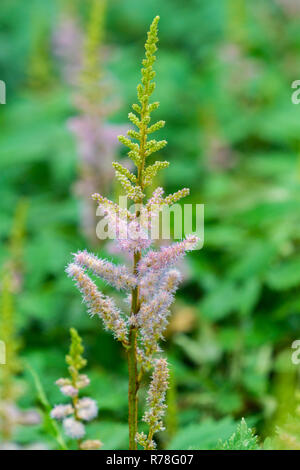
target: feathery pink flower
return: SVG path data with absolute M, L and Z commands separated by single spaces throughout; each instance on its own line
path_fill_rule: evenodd
M 150 270 L 163 270 L 173 265 L 183 257 L 187 251 L 191 250 L 195 248 L 198 242 L 198 237 L 191 235 L 181 242 L 175 243 L 168 247 L 164 247 L 159 251 L 151 251 L 143 258 L 139 264 L 139 271 L 140 275 L 144 275 L 146 273 Z
M 162 281 L 161 288 L 162 290 L 166 290 L 169 294 L 174 294 L 178 288 L 178 286 L 182 279 L 181 273 L 176 269 L 170 269 L 170 270 L 166 272 Z
M 69 276 L 74 279 L 77 286 L 83 296 L 83 301 L 87 304 L 89 313 L 94 316 L 95 315 L 99 316 L 103 321 L 105 328 L 113 332 L 116 338 L 121 341 L 126 341 L 128 332 L 127 329 L 127 325 L 121 314 L 120 310 L 116 307 L 114 302 L 111 298 L 107 297 L 100 293 L 95 284 L 85 273 L 81 267 L 71 262 L 67 268 L 66 271 Z
M 147 402 L 149 409 L 144 415 L 143 420 L 148 423 L 152 431 L 155 432 L 160 431 L 164 429 L 163 424 L 161 420 L 164 414 L 166 407 L 164 403 L 165 397 L 166 392 L 168 388 L 168 382 L 169 374 L 167 362 L 165 358 L 160 358 L 155 361 L 153 374 L 147 398 Z
M 121 265 L 117 266 L 110 262 L 106 260 L 100 259 L 96 256 L 86 251 L 80 251 L 74 255 L 74 261 L 77 265 L 87 269 L 97 276 L 105 280 L 118 289 L 118 290 L 123 289 L 129 290 L 134 288 L 137 284 L 137 279 L 129 271 L 126 267 Z
M 156 444 L 150 436 L 152 437 L 154 433 L 165 430 L 162 420 L 164 416 L 167 406 L 164 402 L 168 386 L 169 373 L 166 359 L 160 358 L 155 361 L 153 374 L 147 396 L 147 400 L 148 410 L 144 413 L 143 420 L 145 422 L 149 425 L 149 434 L 148 438 L 144 433 L 137 433 L 136 440 L 139 443 L 147 450 L 152 450 L 156 448 Z
M 165 273 L 160 282 L 160 286 L 157 290 L 157 293 L 151 301 L 150 297 L 146 302 L 143 302 L 135 320 L 141 331 L 141 346 L 139 352 L 139 360 L 144 363 L 146 369 L 150 369 L 153 354 L 160 351 L 158 341 L 163 338 L 163 333 L 167 326 L 168 322 L 168 317 L 170 313 L 169 309 L 174 299 L 174 294 L 181 279 L 180 273 L 177 270 L 173 269 Z
M 124 211 L 117 211 L 114 206 L 100 203 L 98 206 L 102 208 L 104 215 L 103 221 L 107 224 L 111 238 L 113 238 L 118 245 L 121 251 L 132 253 L 145 250 L 149 248 L 152 242 L 147 233 L 136 220 L 128 220 L 128 217 L 124 218 Z M 97 234 L 101 239 L 101 232 Z
M 140 291 L 140 295 L 143 302 L 146 302 L 154 297 L 160 289 L 160 285 L 162 276 L 163 276 L 163 272 L 161 271 L 156 271 L 150 270 L 142 277 L 141 278 L 139 283 Z
M 114 176 L 114 171 L 111 164 L 115 155 L 115 153 L 120 144 L 117 138 L 120 132 L 124 132 L 124 126 L 109 124 L 103 124 L 99 119 L 94 116 L 86 114 L 73 118 L 68 121 L 68 127 L 76 137 L 80 156 L 83 163 L 91 165 L 99 171 L 102 170 L 107 178 L 111 179 Z
M 166 272 L 162 270 L 149 270 L 141 279 L 139 284 L 140 288 L 140 294 L 143 300 L 146 301 L 153 298 L 161 289 L 165 289 L 169 292 L 174 293 L 177 289 L 178 285 L 181 281 L 182 277 L 179 271 L 175 269 L 167 271 L 168 276 L 164 278 L 166 276 Z M 165 282 L 162 284 L 163 277 Z
M 168 317 L 170 313 L 169 308 L 173 301 L 173 296 L 166 292 L 160 292 L 152 301 L 143 304 L 139 312 L 136 316 L 136 320 L 141 332 L 140 340 L 141 344 L 141 354 L 140 358 L 143 358 L 145 362 L 145 368 L 148 369 L 151 365 L 154 354 L 160 351 L 159 340 L 163 338 L 163 333 L 167 326 L 168 322 Z
M 73 84 L 77 81 L 82 65 L 83 39 L 83 35 L 76 19 L 71 16 L 64 15 L 59 21 L 56 30 L 54 31 L 53 42 L 54 53 L 58 58 L 60 62 L 63 76 L 66 82 Z

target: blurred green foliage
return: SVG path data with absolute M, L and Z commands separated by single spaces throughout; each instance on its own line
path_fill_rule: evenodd
M 293 394 L 298 384 L 296 368 L 291 362 L 291 344 L 300 334 L 300 212 L 300 108 L 291 102 L 291 83 L 300 76 L 300 10 L 296 1 L 236 0 L 163 0 L 125 1 L 108 1 L 105 38 L 109 58 L 103 66 L 114 78 L 122 105 L 111 121 L 122 124 L 135 97 L 145 32 L 155 14 L 161 15 L 156 98 L 162 103 L 155 118 L 167 120 L 164 136 L 170 142 L 162 157 L 172 162 L 163 182 L 169 192 L 182 185 L 191 187 L 189 202 L 205 203 L 205 244 L 203 249 L 189 257 L 188 277 L 179 295 L 165 348 L 172 367 L 171 428 L 159 441 L 170 449 L 215 448 L 219 441 L 230 438 L 242 416 L 264 436 L 275 431 L 273 426 L 281 396 L 277 392 L 276 381 L 283 368 L 286 378 L 281 391 L 290 386 L 289 376 L 296 375 L 292 388 Z M 2 0 L 0 12 L 0 78 L 7 83 L 7 105 L 0 107 L 0 198 L 1 226 L 0 265 L 4 266 L 8 256 L 7 246 L 17 204 L 25 196 L 28 203 L 25 243 L 23 249 L 24 284 L 15 301 L 17 322 L 23 341 L 22 356 L 37 373 L 52 405 L 59 399 L 54 381 L 63 374 L 69 327 L 76 327 L 84 338 L 91 382 L 88 394 L 97 399 L 100 409 L 98 421 L 90 426 L 91 435 L 99 435 L 107 449 L 127 448 L 127 372 L 122 350 L 103 331 L 98 321 L 88 318 L 79 297 L 63 271 L 72 252 L 88 246 L 79 231 L 79 202 L 73 190 L 78 170 L 75 145 L 65 123 L 73 115 L 72 90 L 63 83 L 52 50 L 52 37 L 64 2 Z M 22 430 L 15 437 L 21 442 L 43 440 L 55 448 L 55 442 L 44 436 L 43 426 Z M 30 386 L 19 404 L 25 408 L 37 402 L 35 388 L 28 370 L 23 377 Z M 88 3 L 77 1 L 72 5 L 84 29 L 88 16 Z M 98 253 L 105 253 L 105 249 L 99 246 Z

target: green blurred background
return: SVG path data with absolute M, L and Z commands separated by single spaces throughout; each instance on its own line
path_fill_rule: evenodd
M 146 32 L 153 16 L 161 16 L 155 99 L 162 103 L 155 117 L 166 120 L 166 129 L 160 134 L 170 142 L 160 156 L 172 163 L 158 182 L 170 193 L 185 185 L 192 189 L 188 202 L 205 203 L 205 243 L 203 249 L 189 256 L 184 266 L 185 282 L 178 294 L 164 347 L 171 365 L 172 379 L 168 400 L 167 430 L 159 436 L 159 446 L 172 449 L 214 448 L 218 440 L 228 438 L 243 415 L 263 440 L 274 433 L 279 422 L 300 449 L 300 429 L 285 422 L 287 410 L 293 414 L 297 399 L 298 368 L 291 361 L 291 343 L 300 337 L 300 213 L 300 107 L 291 103 L 291 83 L 300 77 L 300 6 L 297 0 L 111 0 L 107 4 L 101 68 L 109 84 L 109 99 L 118 103 L 106 118 L 109 123 L 127 125 L 127 114 L 135 99 Z M 79 114 L 73 99 L 76 88 L 63 74 L 65 60 L 60 60 L 53 44 L 61 24 L 71 14 L 85 35 L 91 1 L 2 0 L 0 8 L 0 78 L 7 84 L 7 105 L 0 105 L 0 185 L 1 235 L 0 262 L 4 278 L 8 263 L 14 264 L 17 275 L 12 288 L 13 321 L 21 343 L 18 354 L 23 363 L 15 379 L 23 388 L 18 403 L 24 409 L 38 406 L 36 390 L 26 362 L 37 373 L 51 404 L 62 401 L 54 381 L 66 373 L 64 358 L 69 345 L 69 327 L 74 326 L 83 337 L 91 382 L 88 393 L 98 401 L 100 412 L 97 421 L 89 426 L 89 435 L 102 439 L 105 449 L 124 449 L 127 445 L 127 379 L 126 362 L 122 349 L 103 329 L 99 321 L 88 318 L 77 291 L 63 271 L 73 252 L 86 247 L 103 256 L 111 256 L 105 246 L 93 243 L 82 232 L 82 199 L 74 188 L 80 176 L 78 149 L 67 120 Z M 14 440 L 24 445 L 39 441 L 54 449 L 56 444 L 41 425 L 16 428 Z M 121 190 L 112 182 L 106 194 L 113 197 Z M 123 158 L 123 149 L 116 146 L 114 158 Z

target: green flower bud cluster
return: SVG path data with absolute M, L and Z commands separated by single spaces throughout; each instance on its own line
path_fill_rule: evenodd
M 77 380 L 78 373 L 81 369 L 85 367 L 87 362 L 82 356 L 83 352 L 84 352 L 84 348 L 82 344 L 82 340 L 77 331 L 73 328 L 70 329 L 71 339 L 71 343 L 69 353 L 66 357 L 66 362 L 69 366 L 69 373 L 73 379 Z
M 135 113 L 131 112 L 128 115 L 129 120 L 136 126 L 137 130 L 130 129 L 127 133 L 128 137 L 122 135 L 118 137 L 120 142 L 129 148 L 128 155 L 137 167 L 137 177 L 133 173 L 117 164 L 112 164 L 116 170 L 116 176 L 122 185 L 126 192 L 127 196 L 135 202 L 141 202 L 145 196 L 143 191 L 145 187 L 149 186 L 160 169 L 168 167 L 169 163 L 158 161 L 147 167 L 146 160 L 150 155 L 163 149 L 167 144 L 167 140 L 147 140 L 147 136 L 163 128 L 166 121 L 160 120 L 150 125 L 151 117 L 151 113 L 159 107 L 159 102 L 149 103 L 150 97 L 154 91 L 155 87 L 155 72 L 153 68 L 156 58 L 155 53 L 157 49 L 158 35 L 157 37 L 159 16 L 154 18 L 149 30 L 145 46 L 145 57 L 142 62 L 141 81 L 137 88 L 137 95 L 139 104 L 133 104 L 132 108 Z
M 172 194 L 167 196 L 164 200 L 165 203 L 169 205 L 175 204 L 177 202 L 181 199 L 189 195 L 190 191 L 189 188 L 184 188 Z

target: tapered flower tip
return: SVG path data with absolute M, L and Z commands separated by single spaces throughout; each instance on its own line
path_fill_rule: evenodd
M 195 249 L 199 240 L 197 236 L 193 235 L 190 235 L 183 240 L 167 247 L 163 247 L 160 251 L 151 251 L 140 261 L 139 266 L 139 271 L 140 275 L 144 275 L 146 273 L 151 269 L 156 270 L 163 270 L 174 264 L 180 260 L 184 256 L 186 252 Z
M 74 263 L 70 263 L 66 268 L 65 270 L 68 276 L 71 277 L 75 277 L 80 275 L 82 271 L 81 268 Z
M 86 251 L 80 251 L 74 255 L 74 263 L 81 267 L 89 269 L 95 275 L 104 279 L 114 286 L 118 289 L 131 289 L 135 287 L 137 282 L 134 276 L 129 272 L 125 266 L 116 266 L 108 261 L 98 258 L 94 255 L 89 253 Z
M 197 245 L 200 241 L 199 237 L 198 237 L 194 235 L 189 235 L 188 237 L 187 235 L 185 242 L 186 240 L 186 251 L 192 250 L 196 248 Z
M 88 253 L 87 250 L 83 250 L 85 251 L 80 251 L 76 253 L 73 254 L 74 258 L 76 264 L 80 265 L 80 266 L 85 264 L 85 260 L 87 255 L 88 257 Z

